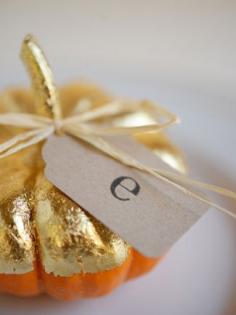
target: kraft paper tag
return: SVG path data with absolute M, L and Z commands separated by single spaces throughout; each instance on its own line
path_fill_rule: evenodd
M 43 149 L 43 156 L 46 163 L 45 175 L 51 182 L 73 200 L 125 240 L 144 255 L 152 257 L 163 255 L 208 209 L 206 205 L 165 182 L 142 172 L 126 166 L 98 151 L 91 146 L 69 136 L 60 136 L 52 135 L 46 143 Z M 134 157 L 139 161 L 149 166 L 161 169 L 168 168 L 152 152 L 131 138 L 121 137 L 109 137 L 109 142 Z

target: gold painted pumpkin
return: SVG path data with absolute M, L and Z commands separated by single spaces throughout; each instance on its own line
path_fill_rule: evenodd
M 69 300 L 84 297 L 94 297 L 103 295 L 108 293 L 126 280 L 142 275 L 150 270 L 159 262 L 161 258 L 147 258 L 139 253 L 123 240 L 60 191 L 47 180 L 44 175 L 44 163 L 41 156 L 42 144 L 38 144 L 0 160 L 0 292 L 8 293 L 20 296 L 34 296 L 45 292 L 58 299 Z M 113 98 L 94 86 L 80 83 L 61 88 L 58 92 L 64 118 L 70 114 L 81 100 L 89 101 L 92 107 L 103 106 Z M 161 158 L 179 171 L 184 171 L 184 165 L 181 153 L 173 146 L 163 133 L 138 134 L 136 139 L 146 145 Z M 9 112 L 21 112 L 34 113 L 35 109 L 34 98 L 30 91 L 19 89 L 7 91 L 10 98 L 2 97 L 0 101 L 0 113 Z M 5 141 L 23 130 L 19 128 L 6 127 L 0 126 L 0 142 Z

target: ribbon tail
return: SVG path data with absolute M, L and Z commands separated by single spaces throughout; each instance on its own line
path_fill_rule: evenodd
M 37 132 L 35 132 L 35 135 L 25 142 L 21 143 L 18 143 L 22 141 L 23 140 L 16 139 L 18 140 L 16 145 L 12 146 L 7 150 L 1 150 L 0 153 L 1 151 L 5 151 L 4 153 L 0 154 L 0 159 L 6 157 L 23 150 L 24 149 L 40 142 L 49 137 L 49 135 L 53 133 L 54 132 L 54 128 L 53 125 L 42 130 L 37 130 Z M 10 140 L 7 142 L 11 142 L 14 138 Z M 1 145 L 5 145 L 4 143 Z M 21 135 L 18 136 L 22 136 L 22 133 Z
M 77 134 L 71 130 L 70 134 L 84 141 L 92 146 L 102 152 L 121 163 L 126 165 L 130 167 L 141 171 L 151 175 L 170 184 L 176 188 L 176 189 L 180 190 L 186 194 L 208 205 L 213 207 L 226 214 L 236 219 L 236 214 L 233 212 L 211 201 L 197 193 L 187 188 L 180 183 L 178 183 L 167 177 L 163 175 L 156 170 L 148 167 L 139 162 L 135 159 L 124 152 L 114 147 L 102 138 L 94 136 Z
M 27 129 L 28 128 L 32 129 L 33 128 L 42 128 L 47 126 L 50 122 L 50 120 L 43 117 L 42 117 L 35 115 L 19 113 L 8 113 L 4 114 L 0 114 L 0 125 L 19 127 Z
M 176 181 L 180 182 L 184 184 L 190 185 L 194 187 L 197 187 L 213 192 L 229 198 L 236 199 L 236 193 L 227 189 L 220 187 L 219 186 L 210 184 L 195 180 L 189 178 L 181 174 L 177 174 L 173 172 L 173 173 L 168 171 L 162 170 L 152 169 L 156 172 L 172 180 L 172 181 Z
M 34 136 L 40 132 L 40 130 L 32 130 L 34 131 L 30 131 L 17 135 L 10 139 L 0 144 L 0 153 L 4 152 L 4 151 L 8 150 L 12 147 L 20 142 L 24 141 Z

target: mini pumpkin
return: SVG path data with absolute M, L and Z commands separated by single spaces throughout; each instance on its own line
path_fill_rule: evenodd
M 20 296 L 34 296 L 45 292 L 56 299 L 71 300 L 84 297 L 95 297 L 107 294 L 122 283 L 130 279 L 135 278 L 149 271 L 159 262 L 161 258 L 148 258 L 138 252 L 113 232 L 50 183 L 44 176 L 44 163 L 41 156 L 41 144 L 33 146 L 15 154 L 0 160 L 0 292 L 8 293 Z M 89 101 L 92 107 L 102 106 L 112 100 L 111 96 L 94 86 L 82 83 L 62 87 L 59 91 L 59 96 L 64 117 L 68 115 L 75 109 L 76 104 L 83 100 Z M 184 171 L 184 164 L 181 153 L 171 143 L 163 133 L 138 134 L 136 139 L 146 145 L 162 159 L 180 171 Z M 0 113 L 20 111 L 31 113 L 35 111 L 34 97 L 30 91 L 21 89 L 7 91 L 9 96 L 2 97 L 0 101 Z M 18 128 L 0 127 L 0 142 L 4 141 L 13 135 L 23 131 Z

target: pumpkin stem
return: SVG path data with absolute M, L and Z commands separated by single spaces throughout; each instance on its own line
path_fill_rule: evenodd
M 35 99 L 37 113 L 54 119 L 55 120 L 59 120 L 61 116 L 61 109 L 57 90 L 55 86 L 52 72 L 50 67 L 42 50 L 32 35 L 27 35 L 23 41 L 21 49 L 21 57 L 30 75 Z

